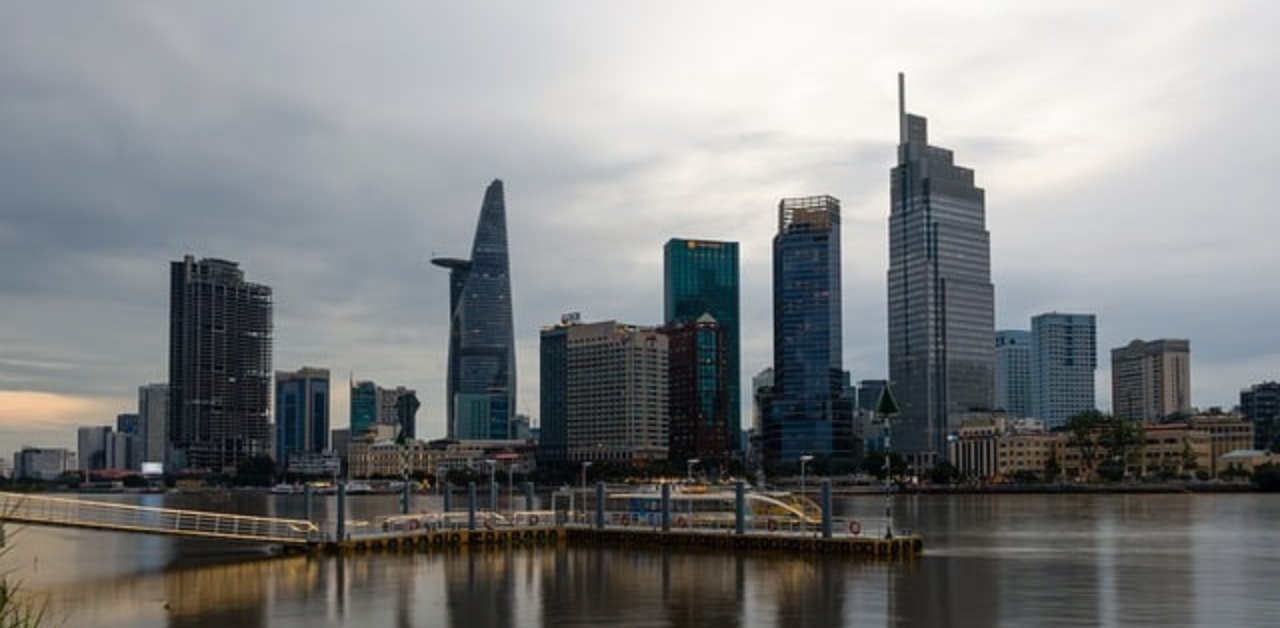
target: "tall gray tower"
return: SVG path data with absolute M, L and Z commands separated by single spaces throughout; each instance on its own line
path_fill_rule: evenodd
M 890 378 L 901 410 L 893 428 L 894 445 L 921 467 L 932 466 L 946 451 L 946 435 L 958 429 L 963 412 L 994 407 L 995 341 L 989 234 L 985 228 L 984 190 L 975 186 L 973 170 L 955 165 L 951 150 L 929 145 L 926 119 L 905 112 L 904 79 L 899 73 L 899 106 L 900 140 L 897 165 L 892 169 L 888 288 L 888 337 Z
M 448 354 L 446 404 L 448 421 L 447 436 L 452 439 L 511 439 L 511 424 L 516 412 L 516 367 L 504 190 L 502 180 L 494 180 L 486 189 L 469 259 L 435 258 L 433 264 L 450 270 L 450 336 Z

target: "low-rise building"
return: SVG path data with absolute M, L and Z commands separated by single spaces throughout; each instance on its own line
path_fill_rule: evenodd
M 1240 414 L 1209 413 L 1196 415 L 1188 421 L 1188 425 L 1192 428 L 1209 434 L 1211 451 L 1210 473 L 1215 477 L 1227 469 L 1221 458 L 1232 451 L 1252 449 L 1255 437 L 1254 424 L 1248 421 Z

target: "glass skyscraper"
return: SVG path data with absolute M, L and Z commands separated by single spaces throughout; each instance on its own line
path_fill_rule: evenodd
M 276 463 L 281 468 L 288 468 L 291 454 L 320 454 L 328 449 L 330 424 L 329 383 L 329 370 L 304 367 L 296 372 L 277 371 L 275 407 L 276 427 Z
M 447 410 L 447 436 L 451 439 L 506 439 L 511 437 L 511 426 L 516 408 L 516 369 L 504 192 L 502 181 L 494 180 L 486 190 L 469 259 L 435 258 L 433 264 L 450 269 L 450 334 L 448 354 L 446 402 Z
M 673 238 L 664 245 L 664 318 L 667 325 L 696 322 L 708 313 L 723 330 L 725 340 L 728 393 L 727 420 L 728 445 L 731 452 L 741 452 L 740 347 L 739 303 L 740 292 L 738 243 Z
M 1025 330 L 1001 330 L 996 333 L 996 367 L 995 390 L 996 408 L 1004 410 L 1009 417 L 1020 418 L 1035 416 L 1032 411 L 1032 333 Z
M 1095 372 L 1097 364 L 1096 329 L 1096 317 L 1091 314 L 1072 314 L 1052 312 L 1041 314 L 1032 318 L 1031 386 L 1032 416 L 1043 421 L 1046 428 L 1065 426 L 1068 419 L 1083 411 L 1095 409 Z
M 990 272 L 990 238 L 985 226 L 985 191 L 975 186 L 973 170 L 955 165 L 951 150 L 929 145 L 926 118 L 905 113 L 903 78 L 899 74 L 899 104 L 900 140 L 897 165 L 892 169 L 888 286 L 888 341 L 890 378 L 900 411 L 892 428 L 894 445 L 919 467 L 930 467 L 946 452 L 946 436 L 957 431 L 963 412 L 992 409 L 994 402 L 995 341 L 994 320 L 994 292 Z
M 842 365 L 842 293 L 840 211 L 839 200 L 829 196 L 782 199 L 779 206 L 778 231 L 773 241 L 774 375 L 773 392 L 762 438 L 764 462 L 771 464 L 796 462 L 801 455 L 851 460 L 859 453 L 853 430 L 852 403 L 846 392 L 846 378 Z
M 251 456 L 269 455 L 272 339 L 272 288 L 247 281 L 236 263 L 218 259 L 197 260 L 188 255 L 181 261 L 171 262 L 169 389 L 169 439 L 174 452 L 174 469 L 204 469 L 218 471 L 234 467 L 241 461 Z

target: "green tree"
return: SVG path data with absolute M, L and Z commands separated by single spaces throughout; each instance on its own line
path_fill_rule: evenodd
M 237 486 L 270 486 L 276 481 L 276 469 L 274 460 L 268 456 L 261 455 L 244 459 L 237 464 L 236 471 L 233 481 Z
M 1086 480 L 1092 478 L 1096 472 L 1098 463 L 1103 451 L 1099 438 L 1101 432 L 1108 418 L 1097 410 L 1088 410 L 1071 417 L 1066 423 L 1066 430 L 1069 434 L 1066 445 L 1078 449 L 1080 456 L 1081 473 Z
M 958 480 L 960 476 L 960 470 L 954 465 L 947 461 L 941 461 L 929 470 L 929 481 L 935 484 L 950 484 Z

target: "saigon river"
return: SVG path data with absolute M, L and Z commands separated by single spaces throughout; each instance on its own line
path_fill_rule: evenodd
M 0 566 L 29 591 L 46 596 L 55 620 L 70 628 L 415 626 L 500 627 L 605 626 L 843 627 L 864 626 L 1273 626 L 1280 615 L 1280 494 L 1162 494 L 1158 495 L 924 495 L 895 497 L 895 526 L 925 535 L 925 556 L 914 562 L 889 564 L 861 562 L 843 557 L 808 557 L 653 549 L 527 548 L 435 554 L 373 554 L 244 559 L 263 549 L 207 541 L 65 529 L 7 526 L 9 549 Z M 304 498 L 254 493 L 95 495 L 84 498 L 159 506 L 301 518 Z M 874 519 L 883 512 L 883 496 L 838 497 L 835 514 Z M 357 496 L 350 499 L 351 519 L 396 512 L 395 496 Z M 437 508 L 437 496 L 415 496 L 414 510 Z M 317 517 L 326 517 L 334 501 L 317 498 Z

